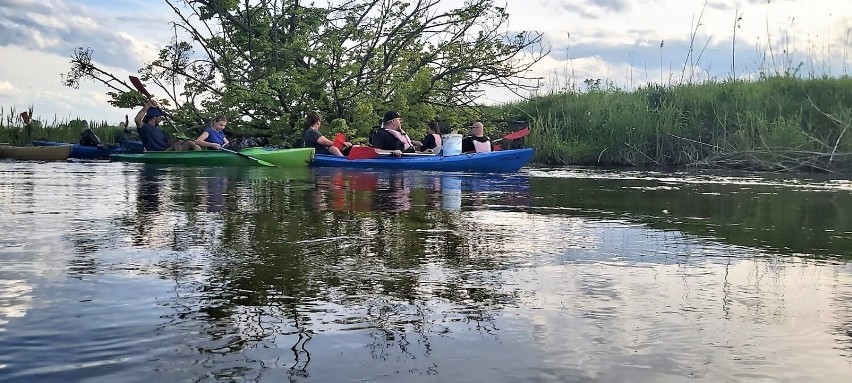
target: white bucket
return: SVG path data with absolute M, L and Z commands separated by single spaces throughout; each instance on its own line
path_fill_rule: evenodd
M 450 156 L 457 155 L 461 154 L 462 142 L 463 135 L 459 134 L 446 134 L 442 136 L 442 156 Z

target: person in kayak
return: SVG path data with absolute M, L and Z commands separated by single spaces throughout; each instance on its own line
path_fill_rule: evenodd
M 227 125 L 228 121 L 227 117 L 223 115 L 217 115 L 213 120 L 210 126 L 206 127 L 203 132 L 199 135 L 195 141 L 198 146 L 217 150 L 230 144 L 223 131 Z
M 388 111 L 382 119 L 382 128 L 375 131 L 372 138 L 371 143 L 374 148 L 382 150 L 390 150 L 394 155 L 399 157 L 404 153 L 415 153 L 415 146 L 418 146 L 422 143 L 418 141 L 412 141 L 407 135 L 402 128 L 402 117 L 395 111 Z
M 313 147 L 316 154 L 322 154 L 338 156 L 345 156 L 353 145 L 349 142 L 344 142 L 344 149 L 342 150 L 335 146 L 333 141 L 327 138 L 319 131 L 322 121 L 321 117 L 315 112 L 310 112 L 307 116 L 303 129 L 302 139 L 303 137 L 304 147 Z
M 493 149 L 492 143 L 489 137 L 484 134 L 484 125 L 480 122 L 474 122 L 471 126 L 469 135 L 462 140 L 462 153 L 474 153 L 491 152 Z
M 442 138 L 440 134 L 440 129 L 437 122 L 432 121 L 427 124 L 427 132 L 425 137 L 421 140 L 420 151 L 426 153 L 436 153 L 441 150 L 442 142 Z
M 134 120 L 137 126 L 137 130 L 144 147 L 145 151 L 174 151 L 197 150 L 202 149 L 195 142 L 188 140 L 185 141 L 172 139 L 167 139 L 165 132 L 158 126 L 163 118 L 163 114 L 156 100 L 150 98 L 145 106 L 138 112 Z

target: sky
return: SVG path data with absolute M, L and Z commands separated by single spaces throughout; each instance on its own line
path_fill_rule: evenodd
M 542 32 L 550 53 L 534 67 L 532 74 L 541 77 L 539 93 L 568 88 L 585 90 L 584 80 L 593 79 L 625 89 L 632 89 L 649 84 L 671 84 L 712 79 L 756 78 L 760 72 L 773 73 L 794 70 L 803 76 L 848 75 L 852 66 L 852 1 L 833 0 L 495 0 L 496 5 L 505 5 L 509 16 L 508 31 L 532 30 Z M 163 0 L 0 0 L 0 118 L 33 107 L 35 116 L 49 124 L 53 120 L 65 121 L 77 118 L 118 123 L 135 110 L 114 108 L 107 103 L 106 87 L 84 81 L 78 89 L 63 86 L 62 75 L 69 71 L 72 54 L 78 45 L 93 49 L 95 63 L 120 78 L 134 74 L 170 41 L 172 31 L 168 23 L 175 17 Z M 480 101 L 485 104 L 518 100 L 512 92 L 490 89 Z M 464 0 L 442 0 L 441 7 L 461 4 Z

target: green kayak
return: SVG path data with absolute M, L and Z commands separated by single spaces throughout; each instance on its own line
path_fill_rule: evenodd
M 314 157 L 314 148 L 271 149 L 259 148 L 247 148 L 239 151 L 242 156 L 232 152 L 213 150 L 190 151 L 174 152 L 176 151 L 147 152 L 140 154 L 114 154 L 109 157 L 115 161 L 152 164 L 173 165 L 204 166 L 259 166 L 263 164 L 246 157 L 249 157 L 283 167 L 307 167 Z

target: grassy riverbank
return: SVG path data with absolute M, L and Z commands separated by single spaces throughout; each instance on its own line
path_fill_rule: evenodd
M 29 146 L 33 140 L 45 140 L 77 143 L 81 135 L 86 129 L 91 128 L 103 143 L 115 143 L 115 137 L 121 134 L 123 128 L 116 125 L 110 125 L 106 121 L 98 122 L 89 122 L 81 119 L 61 120 L 54 116 L 52 122 L 47 122 L 35 114 L 31 107 L 26 111 L 0 107 L 0 142 L 23 146 Z M 25 111 L 29 116 L 35 116 L 26 124 L 20 114 Z
M 639 166 L 686 166 L 772 170 L 852 171 L 852 138 L 847 131 L 852 123 L 852 77 L 806 79 L 791 77 L 773 77 L 757 81 L 730 81 L 642 88 L 632 92 L 592 85 L 587 92 L 570 92 L 537 97 L 525 102 L 504 105 L 494 112 L 510 119 L 530 119 L 532 132 L 525 143 L 537 149 L 537 161 L 548 164 Z
M 756 81 L 727 81 L 662 87 L 650 86 L 630 92 L 590 82 L 588 91 L 552 94 L 488 109 L 485 118 L 495 120 L 530 120 L 531 133 L 524 144 L 537 149 L 535 162 L 556 165 L 647 166 L 725 168 L 782 171 L 794 170 L 852 172 L 852 102 L 852 77 L 821 78 L 772 77 Z M 16 111 L 6 110 L 0 128 L 0 141 L 24 145 L 35 139 L 76 142 L 87 127 L 91 127 L 104 143 L 112 143 L 121 128 L 103 123 L 90 123 L 78 119 L 45 124 L 37 120 L 25 126 Z M 419 127 L 408 127 L 411 132 Z

